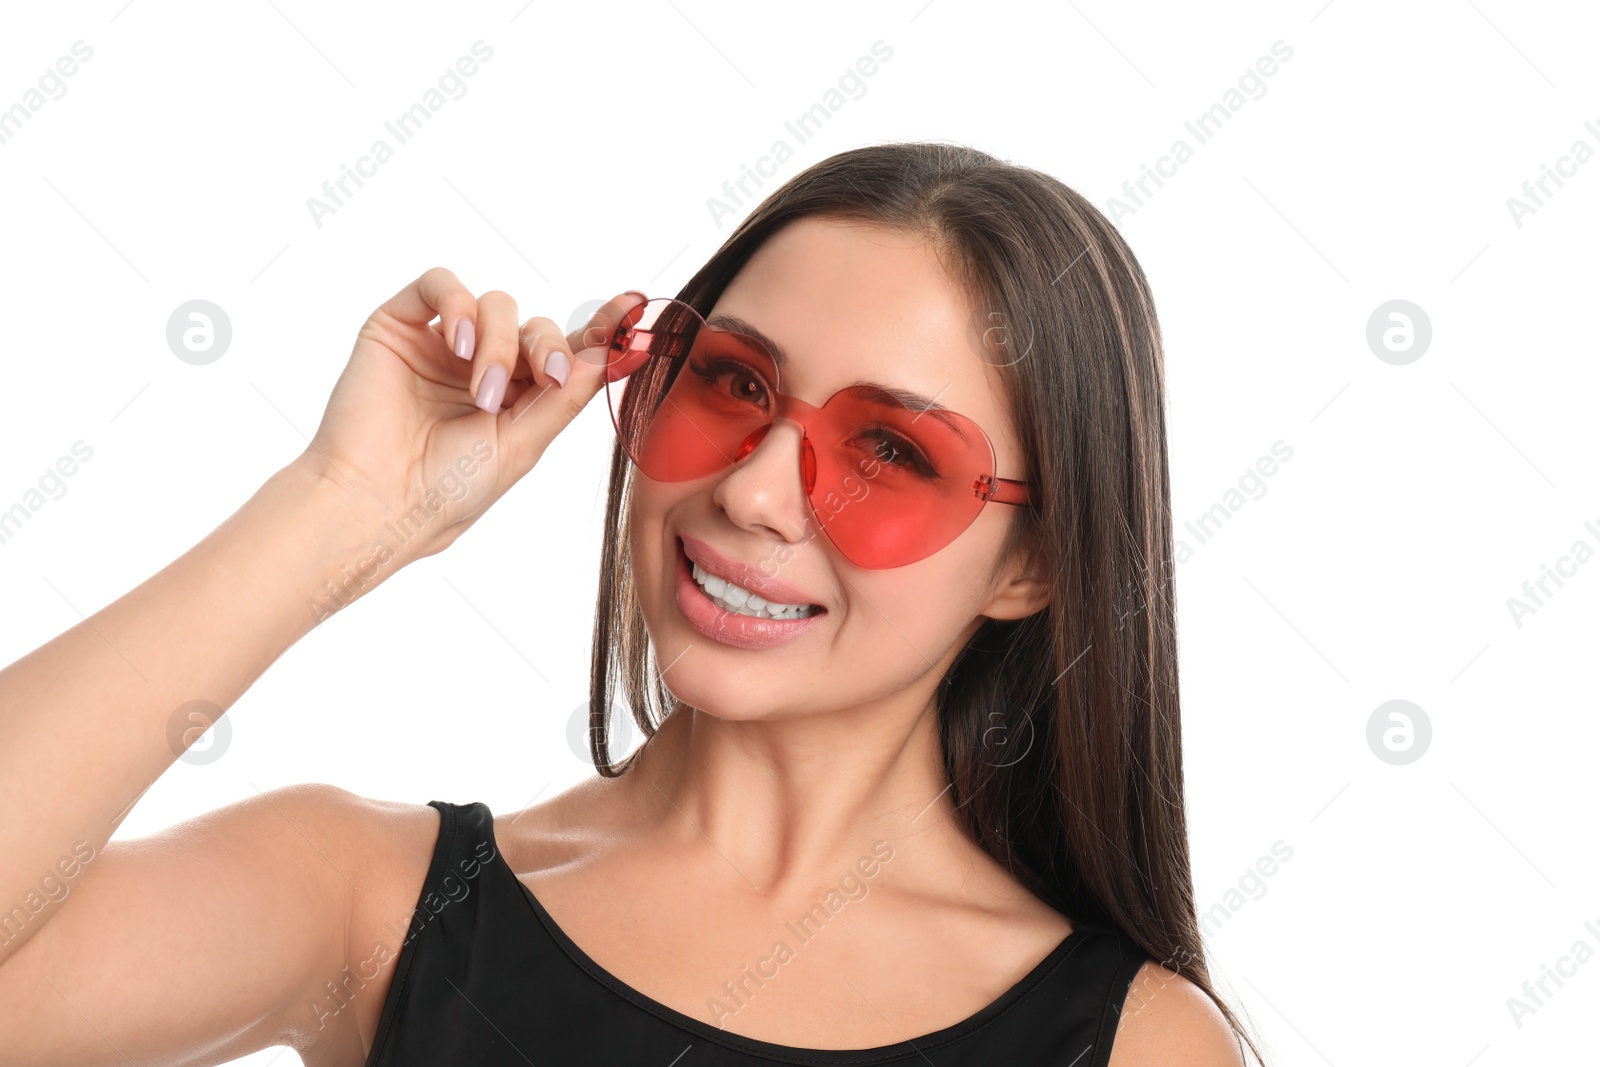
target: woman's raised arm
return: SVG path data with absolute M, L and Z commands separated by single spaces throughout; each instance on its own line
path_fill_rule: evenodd
M 600 341 L 634 298 L 619 296 L 569 337 L 518 328 L 515 302 L 499 291 L 475 299 L 450 271 L 435 267 L 399 292 L 367 319 L 311 445 L 190 551 L 114 602 L 0 671 L 0 1035 L 0 1064 L 161 1058 L 163 1062 L 214 1063 L 282 1038 L 283 1004 L 338 976 L 360 868 L 381 863 L 386 841 L 362 838 L 376 806 L 329 787 L 292 787 L 235 804 L 143 841 L 106 844 L 116 826 L 156 778 L 286 650 L 336 606 L 347 606 L 409 562 L 444 549 L 537 461 L 547 445 L 601 387 L 601 361 L 572 347 Z M 571 378 L 564 387 L 544 372 L 544 355 L 557 348 L 568 358 Z M 406 821 L 416 842 L 432 831 L 416 816 Z

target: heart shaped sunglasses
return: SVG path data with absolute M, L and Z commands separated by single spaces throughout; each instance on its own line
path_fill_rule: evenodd
M 639 470 L 654 481 L 677 482 L 709 476 L 736 466 L 758 446 L 778 419 L 788 418 L 801 426 L 800 472 L 803 488 L 818 526 L 847 560 L 866 569 L 887 569 L 911 564 L 945 547 L 970 526 L 987 503 L 1034 506 L 1032 483 L 997 477 L 993 443 L 975 422 L 940 405 L 911 407 L 890 391 L 860 383 L 840 389 L 818 407 L 781 391 L 777 358 L 764 342 L 747 334 L 710 326 L 692 306 L 674 299 L 656 297 L 629 310 L 611 335 L 605 374 L 608 405 L 622 447 Z

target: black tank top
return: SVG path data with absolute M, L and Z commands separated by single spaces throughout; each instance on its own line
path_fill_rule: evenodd
M 1128 987 L 1147 955 L 1118 931 L 1074 923 L 1074 931 L 1001 997 L 963 1022 L 900 1042 L 859 1050 L 812 1050 L 741 1037 L 654 1001 L 599 966 L 571 941 L 504 861 L 494 839 L 492 814 L 486 805 L 429 801 L 441 814 L 440 832 L 418 906 L 400 951 L 366 1067 L 437 1067 L 443 1063 L 485 1067 L 608 1067 L 643 1064 L 677 1067 L 742 1067 L 771 1064 L 934 1067 L 1050 1065 L 1054 1067 L 1105 1067 Z

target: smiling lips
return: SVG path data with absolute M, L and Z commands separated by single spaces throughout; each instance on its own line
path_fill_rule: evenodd
M 752 572 L 749 567 L 732 562 L 698 539 L 683 536 L 683 551 L 676 554 L 675 602 L 686 620 L 702 635 L 721 644 L 748 649 L 766 648 L 794 639 L 824 616 L 827 609 L 819 607 L 816 614 L 796 619 L 761 618 L 730 611 L 713 601 L 691 576 L 691 560 L 712 574 L 766 597 L 770 593 L 774 602 L 804 604 L 811 603 L 808 595 L 794 588 Z
M 765 575 L 747 565 L 733 561 L 715 550 L 709 543 L 688 535 L 681 535 L 682 548 L 689 560 L 714 576 L 741 587 L 773 603 L 818 606 L 818 615 L 826 610 L 809 593 Z

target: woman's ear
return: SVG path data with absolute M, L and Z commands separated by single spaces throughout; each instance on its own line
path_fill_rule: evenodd
M 1018 551 L 1016 560 L 1003 571 L 997 591 L 979 614 L 998 620 L 1011 620 L 1025 618 L 1041 610 L 1049 604 L 1053 593 L 1048 577 L 1048 569 L 1040 566 L 1041 553 L 1037 545 L 1030 545 Z

